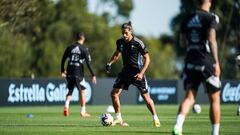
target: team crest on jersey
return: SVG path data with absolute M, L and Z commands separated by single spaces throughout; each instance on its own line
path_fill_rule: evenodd
M 131 51 L 136 50 L 137 47 L 133 45 L 131 45 L 131 50 L 133 50 Z
M 198 15 L 196 15 L 188 22 L 187 27 L 198 27 L 198 28 L 202 27 L 202 24 L 201 23 Z
M 120 50 L 123 51 L 123 44 L 120 45 Z

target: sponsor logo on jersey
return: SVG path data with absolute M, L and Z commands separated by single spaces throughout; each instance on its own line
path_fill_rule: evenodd
M 71 49 L 71 53 L 80 54 L 81 54 L 80 50 L 78 46 L 76 46 L 72 51 Z
M 199 28 L 203 26 L 202 25 L 201 23 L 198 15 L 196 15 L 188 22 L 187 27 L 192 28 L 190 27 L 195 27 Z

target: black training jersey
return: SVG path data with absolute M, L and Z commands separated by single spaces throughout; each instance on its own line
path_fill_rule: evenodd
M 116 41 L 117 49 L 117 50 L 121 52 L 123 61 L 123 68 L 125 71 L 129 71 L 129 73 L 138 73 L 141 69 L 143 65 L 143 55 L 144 55 L 149 52 L 148 51 L 146 47 L 143 42 L 139 39 L 135 37 L 134 36 L 130 42 L 125 42 L 123 38 L 121 38 Z
M 84 47 L 85 46 L 78 44 L 80 43 L 75 43 L 71 45 L 66 49 L 62 58 L 61 65 L 61 72 L 65 71 L 64 70 L 65 60 L 68 59 L 67 72 L 67 77 L 84 77 L 84 70 L 83 65 L 86 61 L 87 66 L 89 69 L 93 77 L 94 75 L 94 74 L 92 66 L 90 62 L 91 62 L 91 57 L 89 53 L 88 48 Z
M 210 48 L 208 38 L 208 32 L 210 28 L 212 28 L 216 29 L 217 23 L 214 15 L 208 12 L 202 10 L 198 10 L 190 14 L 186 17 L 182 23 L 181 29 L 181 33 L 186 35 L 187 41 L 187 55 L 185 61 L 188 63 L 196 64 L 200 64 L 210 63 L 214 62 Z

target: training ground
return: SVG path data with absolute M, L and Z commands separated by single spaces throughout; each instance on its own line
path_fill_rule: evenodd
M 22 106 L 14 107 L 1 107 L 0 112 L 0 135 L 70 135 L 171 135 L 171 131 L 174 125 L 175 121 L 176 114 L 178 106 L 176 105 L 157 105 L 156 107 L 162 126 L 159 128 L 154 127 L 152 123 L 152 118 L 150 114 L 145 105 L 122 105 L 122 118 L 131 126 L 127 127 L 116 126 L 114 127 L 103 127 L 100 123 L 99 116 L 106 111 L 107 106 L 99 105 L 100 106 L 91 105 L 87 106 L 87 111 L 93 115 L 89 118 L 81 118 L 79 114 L 81 108 L 77 105 L 71 105 L 70 108 L 70 116 L 66 117 L 63 116 L 63 106 L 48 106 L 20 107 Z M 189 117 L 187 117 L 184 126 L 183 135 L 210 135 L 210 125 L 208 113 L 209 105 L 202 105 L 202 112 L 198 114 L 189 113 Z M 237 107 L 236 103 L 231 105 L 222 105 L 221 108 L 222 112 L 220 133 L 223 135 L 240 135 L 240 116 L 236 116 L 236 111 Z M 27 118 L 28 114 L 32 114 L 33 115 Z

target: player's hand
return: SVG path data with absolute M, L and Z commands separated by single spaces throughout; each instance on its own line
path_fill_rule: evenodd
M 109 73 L 111 72 L 111 65 L 112 64 L 108 63 L 105 68 L 106 72 Z
M 61 73 L 61 76 L 64 78 L 66 78 L 66 71 L 65 71 Z
M 221 71 L 219 63 L 216 63 L 215 68 L 215 75 L 216 77 L 220 77 Z
M 92 83 L 94 84 L 98 83 L 97 82 L 96 76 L 93 76 L 92 79 Z
M 133 77 L 135 77 L 137 81 L 141 81 L 143 77 L 144 74 L 142 73 L 138 73 L 138 74 Z

